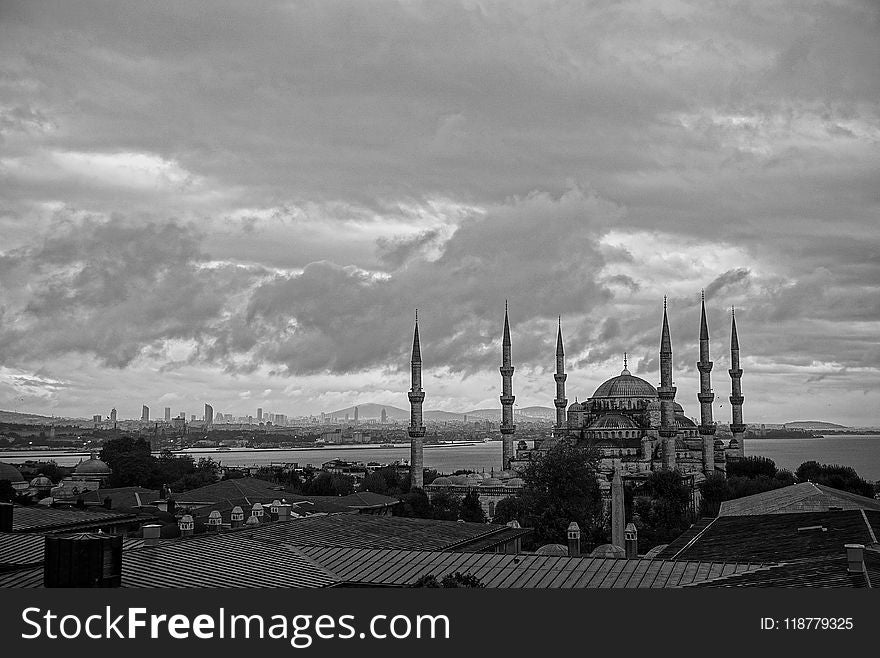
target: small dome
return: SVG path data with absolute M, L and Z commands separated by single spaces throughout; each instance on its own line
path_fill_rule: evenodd
M 263 507 L 262 503 L 258 502 L 255 502 L 252 508 L 253 511 L 263 511 Z
M 555 556 L 568 556 L 568 550 L 567 546 L 560 544 L 547 544 L 536 549 L 535 553 L 536 555 Z
M 650 383 L 638 377 L 633 376 L 624 370 L 622 374 L 612 378 L 606 381 L 597 388 L 592 397 L 593 399 L 598 398 L 657 398 L 657 391 Z
M 626 554 L 624 548 L 610 544 L 604 544 L 599 546 L 590 553 L 590 557 L 597 558 L 625 558 Z
M 251 515 L 246 521 L 246 525 L 251 526 L 259 525 L 261 523 L 260 522 L 259 518 L 255 515 Z
M 503 482 L 499 479 L 494 477 L 490 477 L 482 482 L 480 486 L 486 487 L 497 486 L 503 486 Z
M 0 462 L 0 480 L 4 480 L 15 483 L 16 482 L 24 482 L 25 480 L 21 473 L 15 466 L 6 463 Z
M 93 452 L 90 459 L 82 462 L 74 469 L 74 473 L 78 475 L 111 475 L 111 468 L 103 461 L 97 457 L 97 453 Z
M 506 486 L 511 487 L 520 487 L 524 486 L 524 479 L 516 477 L 507 481 Z
M 209 519 L 220 519 L 221 517 L 221 513 L 217 510 L 213 510 L 209 515 Z
M 696 425 L 691 419 L 686 416 L 682 414 L 676 414 L 675 420 L 678 427 L 692 429 L 696 429 Z
M 31 480 L 30 486 L 36 488 L 50 488 L 54 486 L 52 482 L 48 477 L 41 475 Z
M 450 484 L 457 485 L 468 485 L 469 483 L 467 476 L 461 475 L 456 475 L 458 476 L 453 476 L 449 478 L 450 480 Z
M 446 476 L 441 476 L 436 478 L 432 481 L 431 485 L 446 486 L 451 485 L 452 481 L 450 477 Z
M 193 523 L 193 518 L 190 514 L 186 514 L 181 517 L 180 522 L 181 523 Z
M 610 413 L 602 415 L 598 418 L 590 425 L 588 429 L 637 429 L 638 425 L 633 420 L 626 416 L 619 414 Z

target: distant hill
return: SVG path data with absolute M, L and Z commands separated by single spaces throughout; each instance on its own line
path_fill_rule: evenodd
M 357 405 L 359 420 L 372 419 L 380 419 L 383 407 L 386 411 L 388 420 L 408 420 L 411 412 L 394 406 L 369 403 Z M 328 416 L 344 419 L 347 413 L 350 420 L 354 420 L 354 406 L 332 411 L 327 413 Z
M 33 414 L 4 411 L 0 410 L 0 423 L 25 424 L 48 424 L 57 423 L 62 419 Z
M 484 420 L 501 421 L 501 408 L 500 407 L 479 409 L 462 412 L 454 412 L 438 410 L 424 410 L 423 415 L 425 420 L 437 422 L 448 421 L 462 421 L 466 415 L 469 421 Z M 370 403 L 357 405 L 359 420 L 374 419 L 380 419 L 383 407 L 389 420 L 405 421 L 410 419 L 410 411 L 393 406 Z M 533 406 L 514 410 L 517 417 L 537 419 L 551 419 L 555 417 L 555 409 L 547 407 Z M 349 421 L 354 419 L 354 405 L 343 409 L 327 412 L 327 416 L 342 419 L 348 414 Z
M 785 423 L 784 426 L 790 429 L 796 429 L 819 430 L 825 429 L 829 430 L 834 429 L 846 429 L 846 426 L 828 422 L 818 421 L 794 421 L 796 422 Z

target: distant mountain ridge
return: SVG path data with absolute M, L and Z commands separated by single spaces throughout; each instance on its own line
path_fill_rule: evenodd
M 408 420 L 411 411 L 390 405 L 384 405 L 372 403 L 364 403 L 325 413 L 327 417 L 343 419 L 348 415 L 349 420 L 353 420 L 355 406 L 358 408 L 358 420 L 377 419 L 381 418 L 381 410 L 385 409 L 388 420 Z M 496 408 L 485 408 L 459 412 L 454 412 L 438 410 L 424 410 L 423 415 L 426 421 L 449 421 L 453 420 L 462 421 L 466 415 L 469 420 L 501 420 L 501 410 L 500 406 Z M 515 409 L 515 416 L 520 417 L 538 419 L 550 419 L 555 418 L 555 409 L 548 407 L 534 406 Z
M 819 421 L 795 421 L 793 422 L 785 423 L 784 426 L 791 429 L 806 429 L 810 430 L 833 429 L 846 429 L 846 426 L 834 423 Z

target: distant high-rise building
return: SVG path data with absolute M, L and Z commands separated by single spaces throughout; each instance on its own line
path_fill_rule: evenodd
M 206 428 L 212 427 L 214 420 L 214 411 L 211 405 L 206 403 L 204 407 L 204 419 Z
M 258 422 L 262 422 L 263 418 L 263 409 L 258 407 L 257 412 L 257 420 Z
M 117 410 L 113 407 L 110 414 L 110 421 L 115 423 L 117 420 Z
M 381 423 L 386 425 L 387 421 L 387 413 L 385 408 L 382 408 L 381 413 Z
M 349 420 L 349 413 L 346 413 L 345 416 L 345 422 L 347 423 Z
M 169 407 L 165 407 L 164 412 L 165 421 L 170 423 L 171 417 L 171 408 Z
M 101 423 L 102 420 L 102 416 L 99 414 L 93 416 L 93 421 L 96 425 L 97 424 Z
M 354 409 L 354 424 L 356 425 L 358 424 L 359 416 L 359 410 L 357 406 L 355 406 Z
M 196 420 L 196 416 L 195 414 L 191 414 L 191 422 L 195 422 Z
M 142 407 L 142 415 L 141 420 L 145 422 L 148 422 L 150 418 L 150 410 L 148 406 L 144 405 Z

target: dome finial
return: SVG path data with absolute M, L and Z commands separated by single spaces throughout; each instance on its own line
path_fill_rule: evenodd
M 624 368 L 626 371 L 627 367 L 627 352 L 624 352 Z
M 701 302 L 705 302 L 705 290 L 701 288 Z
M 667 296 L 668 295 L 664 294 L 663 302 L 664 310 L 664 312 L 667 308 Z

